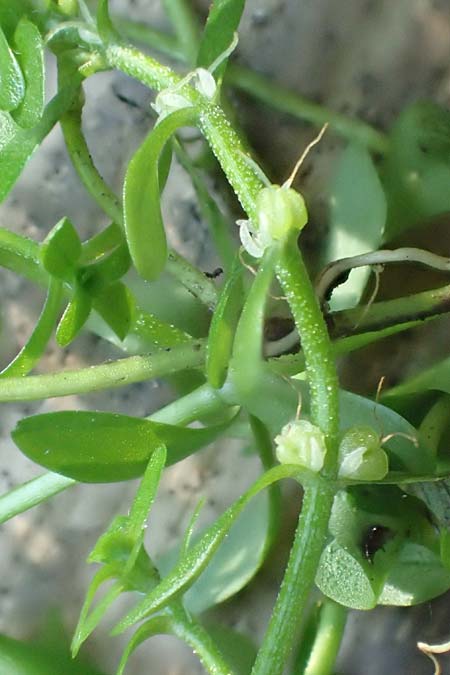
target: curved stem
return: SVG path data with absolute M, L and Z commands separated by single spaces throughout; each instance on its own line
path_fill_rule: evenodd
M 16 487 L 4 494 L 0 496 L 0 525 L 17 515 L 33 507 L 72 486 L 76 484 L 75 480 L 53 473 L 46 473 Z
M 198 340 L 189 343 L 176 346 L 171 349 L 150 355 L 135 356 L 77 370 L 71 370 L 63 371 L 52 374 L 29 376 L 25 378 L 18 377 L 6 378 L 0 381 L 0 402 L 6 402 L 36 400 L 78 394 L 84 394 L 108 388 L 114 388 L 165 376 L 181 370 L 199 368 L 205 361 L 205 346 L 204 341 Z
M 302 510 L 285 574 L 267 630 L 252 670 L 252 675 L 279 675 L 283 672 L 285 664 L 291 650 L 299 621 L 305 611 L 328 531 L 328 522 L 334 495 L 325 481 L 319 479 L 315 485 L 307 486 L 304 493 Z
M 227 68 L 226 83 L 246 93 L 282 113 L 286 113 L 302 121 L 308 121 L 320 127 L 327 122 L 334 131 L 350 141 L 355 141 L 362 144 L 374 152 L 385 154 L 388 150 L 388 140 L 386 135 L 361 120 L 344 116 L 324 106 L 309 100 L 290 90 L 269 80 L 265 77 L 244 66 L 233 63 L 229 63 Z M 142 43 L 180 61 L 185 61 L 185 56 L 177 39 L 173 36 L 140 23 L 119 18 L 114 21 L 128 38 Z

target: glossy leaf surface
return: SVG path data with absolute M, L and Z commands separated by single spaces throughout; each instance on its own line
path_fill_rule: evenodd
M 75 272 L 76 266 L 81 254 L 81 243 L 77 231 L 69 219 L 64 216 L 54 227 L 49 233 L 42 244 L 40 250 L 42 263 L 47 272 L 53 276 L 64 281 L 68 281 L 72 280 Z
M 156 125 L 133 156 L 128 166 L 125 178 L 123 192 L 124 224 L 130 255 L 139 274 L 146 280 L 154 280 L 160 275 L 166 263 L 167 255 L 167 245 L 160 207 L 159 160 L 162 151 L 167 142 L 179 127 L 194 124 L 197 116 L 192 107 L 171 113 Z
M 9 111 L 16 109 L 20 104 L 24 97 L 25 89 L 25 84 L 22 72 L 15 56 L 9 45 L 5 35 L 0 26 L 0 70 L 1 76 L 0 99 L 0 110 Z
M 15 32 L 14 39 L 18 60 L 23 73 L 25 84 L 25 90 L 23 99 L 20 104 L 12 113 L 13 118 L 21 127 L 30 128 L 37 125 L 43 114 L 45 93 L 45 71 L 43 42 L 39 31 L 35 24 L 24 17 L 19 23 Z
M 138 477 L 142 474 L 154 450 L 163 443 L 167 446 L 169 465 L 177 462 L 210 443 L 226 429 L 229 423 L 200 429 L 184 428 L 118 414 L 98 412 L 70 411 L 31 416 L 20 421 L 13 432 L 13 440 L 29 458 L 51 470 L 84 482 L 116 482 Z

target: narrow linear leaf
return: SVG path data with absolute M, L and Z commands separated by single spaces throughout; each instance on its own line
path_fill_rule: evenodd
M 138 477 L 143 474 L 153 452 L 163 443 L 167 446 L 168 466 L 175 463 L 215 440 L 231 424 L 232 420 L 220 425 L 196 429 L 180 427 L 112 413 L 77 411 L 67 411 L 33 416 L 21 420 L 12 433 L 13 441 L 30 459 L 56 472 L 84 482 L 113 482 L 127 480 Z
M 234 34 L 237 30 L 245 5 L 245 0 L 214 0 L 211 6 L 200 44 L 197 60 L 197 66 L 208 68 L 230 45 L 233 39 Z M 225 62 L 217 70 L 219 77 L 223 75 L 225 67 Z
M 244 300 L 244 291 L 242 279 L 242 266 L 237 256 L 220 295 L 219 300 L 212 319 L 208 337 L 206 364 L 206 372 L 209 383 L 216 388 L 221 388 L 225 381 L 229 362 L 232 352 L 234 335 Z
M 130 657 L 140 644 L 147 640 L 151 637 L 158 634 L 171 633 L 171 618 L 163 615 L 154 617 L 139 627 L 127 645 L 122 655 L 121 660 L 116 675 L 123 675 L 127 663 Z
M 28 341 L 9 365 L 0 372 L 0 377 L 23 376 L 33 369 L 44 353 L 47 345 L 57 321 L 62 298 L 62 286 L 59 280 L 52 279 L 49 284 L 46 300 L 40 316 L 36 325 Z
M 290 465 L 281 465 L 273 468 L 262 476 L 231 506 L 210 526 L 197 544 L 191 548 L 186 556 L 182 558 L 164 578 L 158 586 L 121 620 L 113 630 L 113 634 L 118 634 L 149 615 L 158 611 L 189 588 L 208 565 L 219 546 L 228 533 L 232 525 L 248 503 L 262 490 L 278 480 L 299 475 L 299 467 Z
M 20 104 L 23 99 L 25 91 L 25 82 L 20 68 L 15 56 L 10 47 L 3 31 L 0 26 L 0 72 L 1 76 L 0 97 L 0 110 L 9 111 L 16 109 Z
M 43 115 L 45 99 L 45 71 L 43 43 L 40 32 L 36 25 L 24 17 L 19 23 L 15 32 L 14 39 L 18 61 L 22 70 L 25 82 L 25 90 L 23 99 L 20 104 L 11 114 L 20 127 L 29 128 L 36 126 Z
M 149 134 L 132 158 L 128 166 L 125 178 L 123 193 L 125 231 L 131 257 L 139 274 L 146 280 L 155 280 L 164 268 L 167 258 L 167 245 L 160 207 L 159 164 L 160 155 L 167 142 L 179 127 L 195 125 L 197 114 L 194 108 L 186 108 L 172 113 L 159 122 Z
M 387 402 L 395 398 L 415 394 L 432 390 L 441 391 L 450 394 L 450 356 L 439 362 L 403 383 L 392 388 L 384 394 L 383 399 Z

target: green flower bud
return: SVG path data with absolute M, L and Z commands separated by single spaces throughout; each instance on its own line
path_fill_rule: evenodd
M 338 474 L 339 478 L 367 481 L 376 480 L 381 480 L 388 472 L 388 458 L 386 452 L 381 448 L 379 436 L 373 428 L 361 425 L 352 427 L 346 431 L 341 441 L 339 448 L 339 469 Z
M 321 430 L 316 426 L 306 420 L 296 420 L 283 427 L 280 434 L 275 438 L 276 450 L 276 456 L 280 463 L 287 464 L 297 464 L 318 473 L 323 467 L 326 450 L 325 437 Z
M 263 239 L 269 238 L 276 241 L 283 239 L 288 233 L 294 230 L 299 231 L 306 225 L 308 217 L 305 203 L 303 197 L 292 188 L 282 187 L 274 185 L 262 189 L 259 193 L 256 200 L 257 220 L 257 231 L 260 232 Z

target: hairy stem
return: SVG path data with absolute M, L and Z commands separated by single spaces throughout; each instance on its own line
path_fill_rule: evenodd
M 78 394 L 84 394 L 108 388 L 114 388 L 165 376 L 181 370 L 198 368 L 203 364 L 205 357 L 205 346 L 203 341 L 197 341 L 179 345 L 167 351 L 161 351 L 151 355 L 135 356 L 77 370 L 62 371 L 52 374 L 29 376 L 25 378 L 19 377 L 6 378 L 0 381 L 0 402 L 27 401 Z

